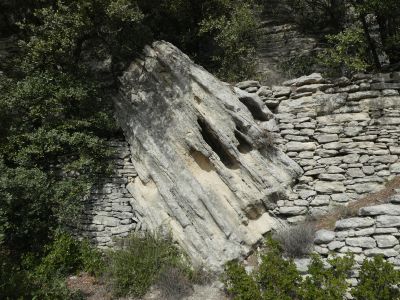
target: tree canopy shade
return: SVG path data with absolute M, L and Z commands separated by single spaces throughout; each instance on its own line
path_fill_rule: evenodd
M 321 56 L 323 64 L 328 67 L 328 71 L 339 70 L 343 73 L 347 73 L 370 70 L 381 70 L 384 65 L 395 65 L 400 63 L 400 2 L 396 0 L 285 0 L 280 3 L 281 12 L 288 21 L 296 23 L 301 30 L 318 36 L 325 50 Z M 269 1 L 261 0 L 268 8 Z
M 250 58 L 255 46 L 257 21 L 252 11 L 253 1 L 225 0 L 79 0 L 6 0 L 0 2 L 0 38 L 15 37 L 19 40 L 17 51 L 10 53 L 0 66 L 0 260 L 9 263 L 0 267 L 0 278 L 6 278 L 7 266 L 13 265 L 13 272 L 20 275 L 10 278 L 30 280 L 28 275 L 17 272 L 22 269 L 34 270 L 47 253 L 58 233 L 78 221 L 83 208 L 82 200 L 96 182 L 110 171 L 107 158 L 111 154 L 106 140 L 122 135 L 115 124 L 111 94 L 116 92 L 118 75 L 142 50 L 145 44 L 157 39 L 165 39 L 175 44 L 203 65 L 228 80 L 235 80 L 247 77 L 252 71 Z M 18 294 L 12 294 L 14 281 L 9 286 L 0 284 L 0 293 L 11 289 L 10 298 Z M 25 264 L 28 256 L 30 263 Z

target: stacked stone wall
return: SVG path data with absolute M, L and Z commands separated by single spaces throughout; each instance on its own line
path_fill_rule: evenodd
M 347 204 L 362 197 L 366 194 L 380 190 L 387 181 L 400 174 L 400 72 L 374 75 L 359 74 L 350 79 L 342 78 L 335 80 L 324 79 L 319 73 L 285 82 L 283 86 L 261 86 L 255 81 L 242 82 L 237 86 L 256 97 L 260 97 L 275 115 L 275 119 L 270 121 L 268 129 L 272 132 L 275 144 L 300 165 L 304 172 L 291 191 L 279 200 L 272 212 L 291 222 L 303 221 L 309 215 L 321 215 L 330 211 L 333 207 Z
M 90 194 L 85 201 L 85 209 L 79 229 L 79 235 L 87 238 L 101 248 L 107 248 L 114 245 L 115 238 L 121 237 L 125 237 L 131 232 L 143 230 L 144 226 L 141 221 L 140 216 L 131 205 L 132 196 L 126 188 L 127 184 L 132 181 L 138 175 L 131 161 L 128 143 L 124 141 L 111 141 L 110 145 L 113 151 L 112 162 L 114 169 L 112 175 L 93 188 Z
M 400 247 L 399 243 L 400 231 L 400 189 L 398 189 L 396 194 L 390 198 L 388 203 L 360 208 L 357 216 L 343 219 L 337 221 L 333 230 L 322 229 L 316 232 L 315 243 L 314 250 L 324 257 L 328 257 L 335 253 L 337 255 L 344 255 L 350 253 L 354 254 L 355 266 L 352 273 L 351 284 L 356 285 L 361 265 L 364 260 L 377 255 L 382 255 L 397 268 L 400 268 Z M 298 265 L 308 265 L 309 259 L 297 260 Z

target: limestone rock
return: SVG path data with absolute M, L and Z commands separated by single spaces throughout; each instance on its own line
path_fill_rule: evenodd
M 332 182 L 318 181 L 315 186 L 315 190 L 318 192 L 323 193 L 328 193 L 326 194 L 338 192 L 343 192 L 345 191 L 345 187 L 343 183 L 341 182 Z
M 258 81 L 254 81 L 248 80 L 250 81 L 245 81 L 237 83 L 236 86 L 237 87 L 240 89 L 244 90 L 248 88 L 253 87 L 259 88 L 260 87 L 260 83 Z
M 400 227 L 400 216 L 393 216 L 381 215 L 383 216 L 378 216 L 376 220 L 377 227 Z
M 327 244 L 334 240 L 335 236 L 335 232 L 328 230 L 324 229 L 320 229 L 322 230 L 318 230 L 315 234 L 315 237 L 314 242 L 317 244 Z
M 399 242 L 397 238 L 391 235 L 376 235 L 374 237 L 377 243 L 379 248 L 387 248 L 395 246 L 399 244 Z
M 359 215 L 364 216 L 386 215 L 390 215 L 399 216 L 400 214 L 400 205 L 388 204 L 382 204 L 380 205 L 371 206 L 367 207 L 364 207 L 359 210 Z
M 333 111 L 341 106 L 345 103 L 347 98 L 347 94 L 332 94 L 334 95 L 326 94 L 320 94 L 318 93 L 311 96 L 304 97 L 296 99 L 283 100 L 277 109 L 279 113 L 289 113 L 287 112 L 295 113 L 307 111 L 314 114 L 326 114 Z
M 373 238 L 369 237 L 357 237 L 355 238 L 348 238 L 346 239 L 346 243 L 348 246 L 366 248 L 372 248 L 376 247 L 376 242 Z
M 180 243 L 194 261 L 218 270 L 227 261 L 247 254 L 253 245 L 275 226 L 275 220 L 267 212 L 268 204 L 276 199 L 277 191 L 286 189 L 303 171 L 293 160 L 271 145 L 270 135 L 262 126 L 273 117 L 256 94 L 249 95 L 244 91 L 238 96 L 232 87 L 218 80 L 204 69 L 196 65 L 185 55 L 170 43 L 156 42 L 151 46 L 146 47 L 143 56 L 132 64 L 120 79 L 121 83 L 120 93 L 115 98 L 117 118 L 131 147 L 131 160 L 139 176 L 127 186 L 133 197 L 130 204 L 142 217 L 148 229 L 155 230 L 161 227 L 171 232 L 176 241 Z M 246 86 L 258 84 L 246 82 Z
M 301 86 L 311 84 L 317 84 L 324 83 L 325 81 L 320 73 L 314 73 L 312 74 L 307 76 L 303 76 L 299 78 L 287 81 L 283 83 L 283 85 L 288 86 Z
M 355 228 L 362 228 L 372 226 L 375 222 L 375 220 L 371 218 L 367 217 L 368 218 L 363 218 L 353 217 L 355 218 L 350 218 L 337 221 L 335 225 L 335 228 L 340 230 L 344 229 Z
M 382 255 L 386 257 L 394 257 L 398 255 L 399 253 L 399 252 L 393 249 L 383 249 L 376 248 L 372 249 L 368 249 L 364 251 L 364 254 L 368 257 L 380 255 Z

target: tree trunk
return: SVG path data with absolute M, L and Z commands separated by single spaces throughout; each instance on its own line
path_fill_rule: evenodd
M 360 20 L 362 24 L 366 40 L 372 55 L 373 60 L 376 70 L 380 70 L 381 69 L 381 65 L 379 59 L 375 42 L 372 38 L 370 34 L 368 25 L 365 14 L 361 14 L 363 15 L 360 15 Z

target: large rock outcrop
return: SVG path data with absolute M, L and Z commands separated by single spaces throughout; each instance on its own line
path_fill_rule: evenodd
M 118 120 L 131 147 L 132 162 L 139 176 L 126 186 L 132 195 L 131 204 L 146 223 L 148 229 L 155 230 L 160 227 L 169 230 L 175 238 L 195 261 L 217 268 L 226 261 L 248 253 L 253 245 L 267 232 L 276 225 L 276 220 L 267 213 L 270 204 L 277 200 L 277 195 L 286 189 L 302 171 L 296 163 L 270 143 L 268 129 L 274 124 L 273 115 L 259 98 L 221 82 L 201 67 L 195 64 L 184 54 L 171 44 L 164 42 L 156 42 L 150 47 L 146 47 L 142 58 L 135 61 L 122 76 L 120 94 L 115 99 Z

